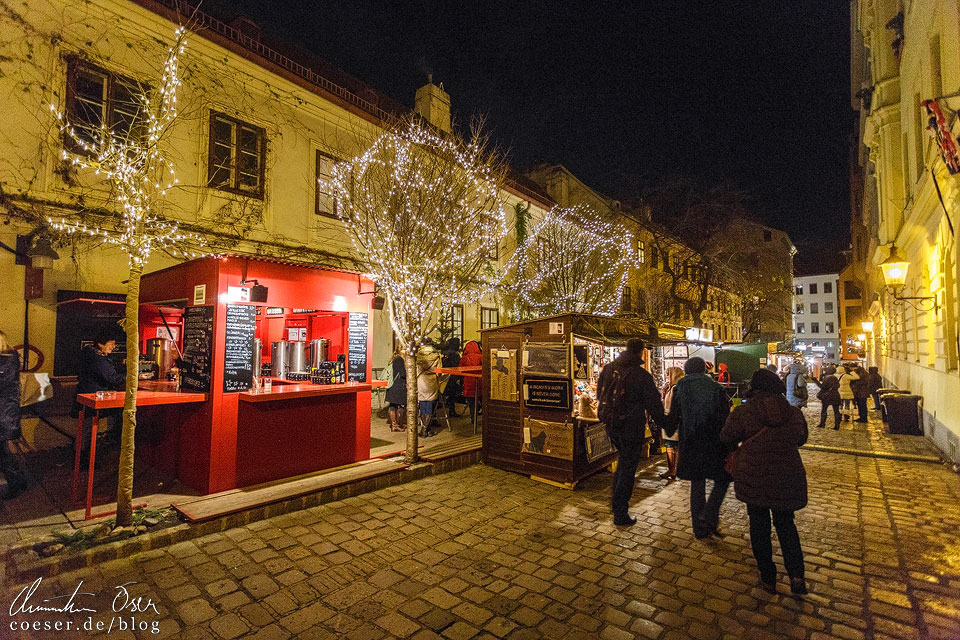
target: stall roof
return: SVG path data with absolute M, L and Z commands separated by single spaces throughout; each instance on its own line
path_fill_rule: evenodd
M 484 329 L 481 332 L 514 327 L 522 327 L 533 323 L 554 320 L 566 320 L 570 322 L 571 332 L 575 335 L 582 338 L 599 341 L 612 345 L 625 345 L 626 341 L 636 337 L 641 338 L 650 345 L 673 344 L 677 341 L 658 338 L 652 334 L 648 323 L 637 318 L 620 317 L 575 313 L 568 313 Z

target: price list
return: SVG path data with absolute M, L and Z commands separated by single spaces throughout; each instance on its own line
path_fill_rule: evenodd
M 348 381 L 366 382 L 367 353 L 368 318 L 368 313 L 349 313 L 348 339 L 348 366 L 347 377 Z
M 223 389 L 224 393 L 243 391 L 251 388 L 253 379 L 252 361 L 256 324 L 256 307 L 247 305 L 226 305 L 226 327 L 224 357 L 224 374 Z
M 184 325 L 181 382 L 182 388 L 206 393 L 210 391 L 212 352 L 213 322 L 214 306 L 193 306 L 185 308 L 184 315 Z

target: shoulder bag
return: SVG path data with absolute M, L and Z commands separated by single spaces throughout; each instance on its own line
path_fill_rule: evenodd
M 768 430 L 768 426 L 764 426 L 762 429 L 746 440 L 742 442 L 738 448 L 728 454 L 724 463 L 724 470 L 733 477 L 738 463 L 738 454 L 741 452 L 742 448 Z

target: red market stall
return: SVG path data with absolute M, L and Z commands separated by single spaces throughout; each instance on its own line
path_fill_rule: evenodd
M 181 481 L 203 493 L 208 494 L 344 465 L 369 458 L 371 394 L 371 316 L 373 282 L 356 273 L 240 257 L 198 259 L 143 276 L 140 289 L 142 351 L 148 355 L 141 362 L 142 377 L 180 378 L 182 391 L 206 393 L 209 399 L 181 416 L 180 425 L 166 425 L 164 449 L 177 459 L 171 463 Z M 175 351 L 181 367 L 170 367 L 170 351 Z

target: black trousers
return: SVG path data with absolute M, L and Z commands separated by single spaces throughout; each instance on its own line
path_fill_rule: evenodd
M 25 484 L 26 479 L 24 473 L 16 456 L 10 450 L 8 441 L 4 440 L 0 440 L 0 471 L 4 476 L 9 490 L 14 490 L 21 489 Z
M 826 404 L 822 404 L 821 409 L 821 415 L 819 425 L 821 427 L 825 427 L 828 416 L 829 407 L 833 408 L 835 420 L 835 427 L 839 428 L 841 420 L 840 409 L 840 405 L 836 404 L 830 405 Z
M 749 519 L 750 539 L 753 552 L 762 580 L 769 584 L 776 583 L 777 570 L 772 558 L 771 515 L 780 545 L 786 570 L 790 578 L 804 578 L 804 560 L 798 533 L 794 520 L 794 511 L 773 509 L 748 504 L 747 508 Z
M 615 518 L 620 518 L 628 515 L 629 503 L 632 496 L 635 480 L 635 476 L 644 443 L 644 439 L 625 438 L 608 431 L 611 440 L 618 450 L 617 468 L 613 476 L 611 495 L 611 507 Z
M 855 398 L 854 401 L 857 407 L 858 411 L 858 421 L 863 422 L 868 422 L 868 416 L 867 397 L 862 398 Z
M 690 493 L 690 509 L 692 525 L 695 536 L 702 538 L 718 528 L 719 522 L 719 513 L 721 506 L 731 482 L 729 479 L 712 480 L 712 487 L 708 498 L 706 494 L 706 479 L 691 480 Z

